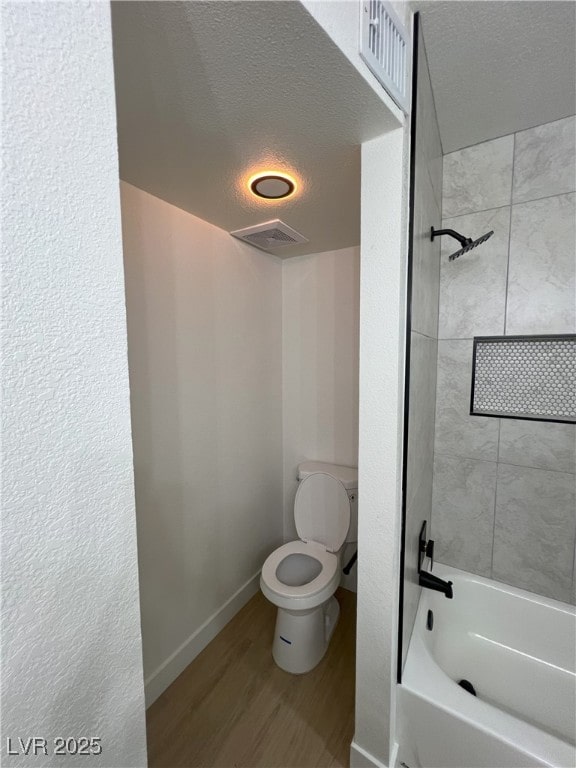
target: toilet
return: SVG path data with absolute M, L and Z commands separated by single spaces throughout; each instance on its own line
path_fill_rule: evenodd
M 340 583 L 345 543 L 357 541 L 357 504 L 358 474 L 356 468 L 316 462 L 304 462 L 298 466 L 298 485 L 294 505 L 294 518 L 299 540 L 290 542 L 278 548 L 266 559 L 261 572 L 260 586 L 264 596 L 278 608 L 272 652 L 276 664 L 286 671 L 295 674 L 303 674 L 313 669 L 323 658 L 338 620 L 340 608 L 334 594 Z

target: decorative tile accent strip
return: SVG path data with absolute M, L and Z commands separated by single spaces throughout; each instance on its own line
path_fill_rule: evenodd
M 576 423 L 576 335 L 546 335 L 539 336 L 475 337 L 474 342 L 472 377 L 472 388 L 470 414 L 475 415 Z

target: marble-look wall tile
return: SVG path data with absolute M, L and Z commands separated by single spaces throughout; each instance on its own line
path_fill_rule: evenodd
M 467 213 L 475 212 L 507 205 L 511 202 L 512 173 L 514 136 L 510 135 L 457 151 L 444 156 L 443 171 L 443 217 L 448 218 Z
M 493 578 L 552 598 L 568 601 L 571 596 L 575 539 L 576 535 L 576 515 L 575 476 L 571 474 L 499 464 L 498 471 L 493 567 Z
M 409 399 L 410 405 L 408 428 L 408 452 L 407 499 L 410 504 L 421 482 L 422 475 L 431 470 L 434 450 L 435 416 L 434 407 L 436 387 L 436 371 L 437 341 L 412 331 L 411 338 Z
M 432 511 L 432 535 L 436 543 L 436 559 L 440 562 L 480 575 L 490 577 L 492 552 L 497 463 L 457 458 L 436 453 L 435 457 Z
M 435 450 L 440 453 L 491 461 L 497 461 L 499 420 L 494 418 L 470 416 L 471 377 L 472 367 L 472 340 L 440 340 L 438 346 L 438 364 L 436 405 Z
M 517 133 L 515 137 L 513 190 L 513 202 L 517 203 L 535 200 L 539 198 L 576 191 L 576 117 L 570 117 Z
M 424 166 L 417 166 L 416 173 L 415 210 L 413 236 L 412 289 L 411 314 L 412 329 L 431 337 L 437 337 L 440 275 L 440 242 L 437 238 L 433 243 L 430 238 L 431 226 L 440 227 L 441 223 L 440 211 L 436 203 L 428 173 Z
M 429 175 L 435 200 L 440 210 L 442 202 L 442 169 L 443 161 L 441 141 L 437 121 L 433 94 L 429 75 L 427 58 L 423 45 L 418 60 L 417 126 L 416 131 L 416 142 L 417 162 L 422 162 Z
M 568 598 L 568 602 L 571 602 L 572 604 L 576 604 L 576 540 L 575 542 L 574 563 L 575 563 L 574 567 L 573 580 L 572 586 L 571 593 Z
M 405 551 L 404 578 L 404 597 L 402 663 L 405 661 L 421 589 L 418 578 L 417 566 L 419 551 L 419 533 L 423 521 L 428 520 L 428 531 L 430 527 L 432 496 L 433 467 L 431 462 L 421 470 L 418 485 L 406 510 Z
M 504 330 L 510 211 L 509 207 L 475 213 L 443 221 L 443 227 L 451 228 L 469 237 L 476 238 L 493 229 L 495 233 L 488 241 L 450 263 L 448 256 L 459 248 L 457 241 L 447 236 L 442 237 L 440 284 L 439 339 L 471 338 L 477 335 L 502 335 Z
M 473 336 L 576 332 L 576 200 L 575 118 L 569 118 L 447 155 L 444 159 L 444 225 L 474 238 L 493 228 L 496 233 L 491 240 L 451 264 L 446 257 L 459 246 L 448 238 L 442 238 L 434 480 L 432 523 L 439 561 L 490 576 L 486 553 L 494 545 L 494 578 L 563 600 L 576 601 L 576 575 L 572 568 L 576 548 L 574 486 L 576 467 L 576 429 L 574 425 L 469 416 L 471 340 Z M 490 506 L 496 502 L 496 466 L 499 470 L 497 533 L 490 528 Z M 477 529 L 482 543 L 482 556 L 471 542 Z M 515 154 L 512 180 L 511 153 Z
M 513 206 L 510 245 L 506 334 L 527 334 L 574 333 L 576 326 L 576 194 L 571 193 Z
M 437 337 L 440 258 L 440 241 L 430 242 L 430 230 L 432 226 L 437 228 L 441 226 L 441 201 L 442 151 L 424 45 L 422 43 L 418 59 L 418 82 L 415 144 L 416 156 L 414 224 L 413 239 L 412 306 L 412 329 L 432 337 Z
M 576 473 L 576 425 L 523 420 L 514 420 L 502 418 L 500 426 L 499 461 L 504 463 L 565 472 Z

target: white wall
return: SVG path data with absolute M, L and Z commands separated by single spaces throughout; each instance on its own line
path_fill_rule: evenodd
M 297 485 L 297 465 L 303 460 L 315 460 L 357 467 L 358 455 L 358 366 L 360 249 L 355 247 L 288 259 L 283 262 L 283 442 L 284 464 L 284 533 L 286 541 L 297 538 L 293 515 L 293 506 Z M 354 588 L 355 568 L 346 581 L 346 587 Z M 351 544 L 347 547 L 351 554 L 355 547 Z
M 300 0 L 315 21 L 322 27 L 332 40 L 341 50 L 387 106 L 390 112 L 391 124 L 403 121 L 402 113 L 360 56 L 361 30 L 361 11 L 363 4 L 355 0 Z M 402 22 L 407 25 L 410 19 L 410 8 L 409 3 L 402 0 L 391 3 Z
M 109 4 L 15 3 L 2 4 L 3 91 L 3 340 L 2 695 L 3 765 L 52 765 L 145 766 L 146 758 L 131 441 L 110 16 Z M 54 758 L 52 741 L 56 736 L 100 736 L 103 756 Z M 50 757 L 6 757 L 6 739 L 33 736 L 48 738 Z
M 282 314 L 282 262 L 231 237 L 227 232 L 123 182 L 122 205 L 127 295 L 129 351 L 134 444 L 145 673 L 149 701 L 159 694 L 258 587 L 257 575 L 266 556 L 282 542 Z M 224 605 L 240 589 L 240 594 L 230 607 Z
M 400 128 L 362 146 L 362 196 L 360 308 L 359 537 L 356 675 L 356 723 L 351 755 L 351 765 L 391 765 L 395 733 L 395 686 L 398 618 L 401 482 L 406 250 L 406 192 L 407 174 L 405 129 Z

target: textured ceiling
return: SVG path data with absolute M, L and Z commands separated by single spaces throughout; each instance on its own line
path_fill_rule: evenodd
M 291 256 L 359 244 L 360 170 L 360 144 L 397 125 L 381 99 L 299 2 L 112 2 L 119 141 L 120 173 L 124 180 L 228 231 L 279 218 L 308 238 L 309 244 L 278 249 L 278 256 Z M 246 193 L 246 179 L 257 170 L 276 168 L 294 173 L 299 183 L 298 195 L 286 201 L 260 201 Z
M 424 36 L 444 153 L 571 115 L 576 112 L 576 2 L 456 2 L 422 2 L 417 0 L 411 4 L 413 9 L 421 11 Z

